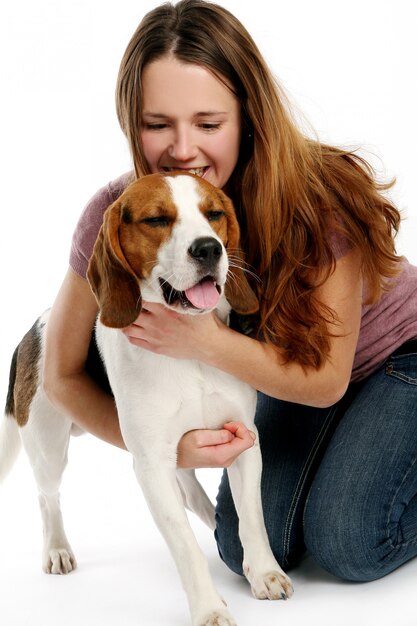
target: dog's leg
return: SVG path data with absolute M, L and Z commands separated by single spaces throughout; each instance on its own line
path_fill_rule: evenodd
M 183 499 L 184 504 L 187 508 L 198 516 L 211 530 L 215 530 L 215 512 L 214 507 L 196 476 L 194 470 L 187 469 L 177 469 L 177 478 Z
M 21 430 L 22 439 L 32 467 L 38 487 L 39 495 L 39 500 L 43 523 L 43 568 L 46 573 L 57 574 L 66 574 L 76 568 L 76 561 L 64 530 L 59 498 L 59 489 L 63 472 L 67 462 L 67 453 L 70 435 L 71 422 L 53 408 L 42 391 L 38 391 L 33 401 L 28 422 Z
M 191 528 L 183 505 L 180 490 L 177 482 L 175 467 L 164 467 L 161 460 L 165 456 L 161 455 L 149 464 L 149 455 L 145 467 L 144 460 L 151 446 L 146 447 L 135 455 L 135 472 L 155 521 L 173 556 L 188 598 L 193 626 L 236 626 L 234 621 L 214 586 L 209 572 L 207 562 L 199 547 Z
M 243 570 L 251 585 L 254 596 L 260 599 L 286 599 L 292 595 L 293 591 L 291 581 L 278 564 L 270 548 L 263 517 L 260 488 L 262 465 L 260 449 L 257 442 L 253 447 L 240 455 L 228 470 L 229 480 L 234 501 L 239 519 L 239 534 L 244 550 Z

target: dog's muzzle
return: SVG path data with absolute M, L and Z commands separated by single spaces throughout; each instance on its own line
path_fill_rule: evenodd
M 160 283 L 164 299 L 169 306 L 174 306 L 179 304 L 184 309 L 191 308 L 202 311 L 213 309 L 217 304 L 222 292 L 221 286 L 217 283 L 216 278 L 219 262 L 223 254 L 223 248 L 220 242 L 213 237 L 200 237 L 193 241 L 187 251 L 192 260 L 197 266 L 197 275 L 202 277 L 196 284 L 183 291 L 178 291 L 168 282 L 160 279 Z

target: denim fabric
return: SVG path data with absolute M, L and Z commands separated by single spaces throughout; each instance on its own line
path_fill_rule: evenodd
M 390 357 L 384 366 L 364 381 L 350 386 L 344 398 L 331 408 L 317 409 L 284 402 L 259 394 L 256 422 L 259 432 L 263 459 L 262 494 L 265 522 L 272 549 L 281 565 L 288 569 L 296 563 L 307 549 L 318 564 L 343 580 L 368 581 L 384 576 L 417 554 L 417 353 Z M 240 574 L 243 555 L 238 535 L 238 523 L 225 471 L 219 490 L 216 513 L 217 524 L 216 537 L 221 557 L 232 570 Z

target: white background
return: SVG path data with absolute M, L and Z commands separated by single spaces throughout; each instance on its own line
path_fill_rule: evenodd
M 114 90 L 119 63 L 129 39 L 144 13 L 156 6 L 154 2 L 131 0 L 12 0 L 1 0 L 0 9 L 0 282 L 1 286 L 0 389 L 2 398 L 6 396 L 9 362 L 15 345 L 40 312 L 51 305 L 66 270 L 72 232 L 83 206 L 98 188 L 131 167 L 129 153 L 115 115 Z M 69 535 L 81 567 L 70 577 L 47 577 L 40 572 L 41 533 L 34 483 L 24 455 L 0 492 L 0 621 L 8 626 L 67 624 L 110 625 L 187 625 L 187 607 L 170 557 L 152 523 L 134 479 L 129 456 L 87 436 L 73 441 L 62 497 Z M 398 177 L 392 195 L 405 217 L 397 248 L 417 263 L 417 208 L 415 147 L 417 143 L 415 72 L 416 50 L 414 4 L 411 0 L 351 0 L 348 4 L 331 0 L 288 0 L 284 2 L 224 0 L 223 5 L 243 21 L 293 100 L 325 142 L 365 148 L 382 178 Z M 211 535 L 196 522 L 196 530 L 209 559 L 215 578 L 240 626 L 251 624 L 297 626 L 305 623 L 338 626 L 346 624 L 410 626 L 417 623 L 413 600 L 417 571 L 414 561 L 385 579 L 365 586 L 339 583 L 307 561 L 293 573 L 297 594 L 287 603 L 260 603 L 251 599 L 246 585 L 219 562 Z M 201 475 L 214 497 L 218 471 Z

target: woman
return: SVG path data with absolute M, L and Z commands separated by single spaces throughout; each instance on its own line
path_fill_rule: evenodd
M 128 139 L 135 170 L 101 189 L 88 204 L 74 234 L 70 266 L 53 308 L 48 328 L 44 380 L 49 399 L 84 429 L 123 448 L 113 399 L 88 377 L 85 366 L 97 306 L 84 275 L 105 208 L 118 197 L 131 179 L 151 172 L 182 169 L 201 175 L 228 193 L 235 203 L 242 229 L 242 242 L 261 306 L 257 320 L 238 320 L 233 330 L 221 324 L 215 316 L 179 316 L 160 306 L 148 303 L 136 322 L 124 331 L 134 345 L 179 358 L 197 358 L 241 378 L 259 390 L 257 421 L 264 464 L 262 491 L 266 524 L 274 553 L 283 567 L 291 567 L 308 548 L 317 562 L 342 579 L 365 581 L 383 576 L 417 554 L 417 467 L 414 462 L 417 437 L 417 269 L 395 254 L 394 238 L 399 226 L 399 212 L 383 194 L 392 186 L 377 183 L 368 164 L 361 158 L 304 136 L 296 127 L 284 97 L 250 36 L 236 18 L 219 6 L 199 0 L 183 0 L 176 5 L 164 4 L 145 16 L 129 44 L 121 64 L 117 88 L 117 108 L 121 126 Z M 177 450 L 180 467 L 227 466 L 254 441 L 243 426 L 232 422 L 219 431 L 195 431 L 184 436 Z M 222 558 L 234 571 L 241 573 L 242 554 L 237 532 L 237 521 L 225 473 L 218 495 L 216 536 Z

